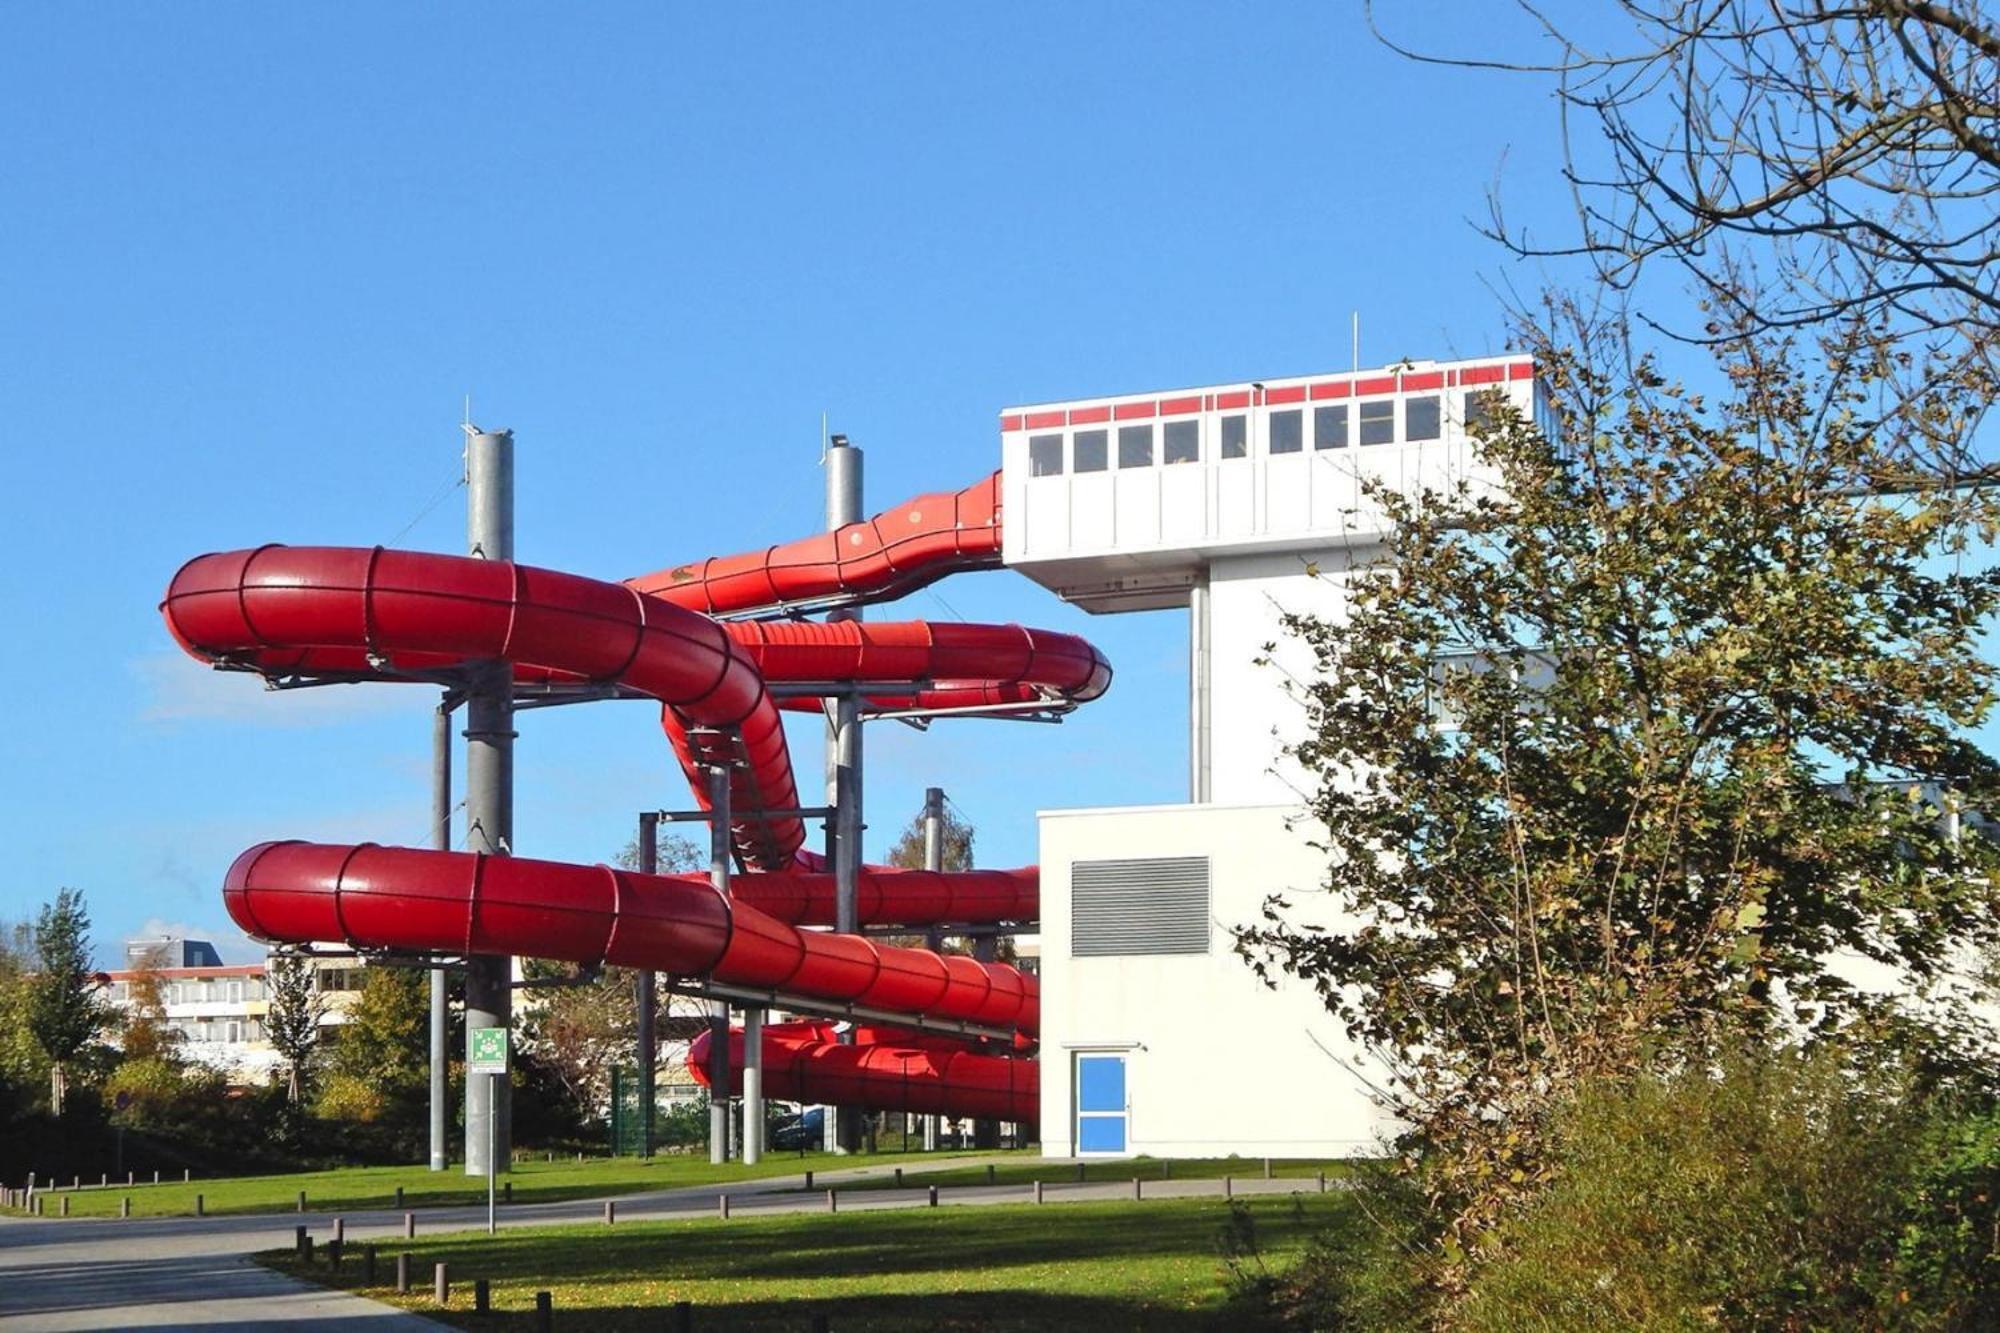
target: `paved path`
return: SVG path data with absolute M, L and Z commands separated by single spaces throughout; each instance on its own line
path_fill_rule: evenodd
M 175 1329 L 351 1329 L 358 1333 L 434 1333 L 439 1324 L 366 1299 L 301 1283 L 253 1264 L 247 1255 L 292 1245 L 296 1226 L 304 1222 L 322 1244 L 331 1233 L 331 1213 L 283 1214 L 209 1217 L 69 1220 L 0 1218 L 0 1327 L 6 1330 Z M 814 1192 L 804 1192 L 798 1175 L 735 1183 L 728 1190 L 732 1217 L 826 1210 L 824 1187 L 893 1175 L 893 1165 L 817 1172 Z M 615 1196 L 617 1221 L 717 1218 L 719 1187 L 708 1185 Z M 499 1210 L 498 1225 L 510 1227 L 602 1221 L 604 1199 L 507 1205 Z M 846 1191 L 837 1198 L 840 1212 L 927 1206 L 929 1189 L 906 1163 L 906 1187 Z M 397 1210 L 341 1212 L 349 1244 L 400 1239 L 404 1215 Z M 420 1236 L 483 1228 L 487 1216 L 483 1205 L 414 1210 Z M 1028 1203 L 1034 1193 L 1029 1185 L 940 1187 L 941 1205 Z M 1130 1181 L 1045 1184 L 1042 1197 L 1049 1203 L 1133 1198 Z M 1222 1180 L 1145 1180 L 1145 1199 L 1221 1195 Z M 1238 1195 L 1316 1189 L 1313 1179 L 1240 1178 L 1231 1186 Z M 927 1162 L 936 1171 L 978 1163 L 979 1158 Z

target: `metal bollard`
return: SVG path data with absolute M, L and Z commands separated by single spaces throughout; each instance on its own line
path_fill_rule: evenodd
M 295 1255 L 304 1256 L 308 1235 L 308 1226 L 298 1224 L 295 1228 Z
M 730 1199 L 727 1193 L 718 1194 L 718 1210 L 720 1219 L 726 1221 L 730 1219 Z
M 152 1174 L 152 1183 L 157 1186 L 160 1182 L 160 1172 L 156 1169 Z
M 513 1201 L 513 1182 L 510 1180 L 502 1183 L 502 1192 L 501 1202 L 505 1204 L 511 1204 Z
M 903 1168 L 897 1165 L 894 1169 L 894 1186 L 898 1188 L 902 1187 L 903 1183 Z
M 80 1175 L 73 1176 L 72 1191 L 81 1189 L 81 1179 Z
M 410 1278 L 409 1274 L 412 1256 L 409 1252 L 402 1252 L 397 1255 L 395 1286 L 396 1291 L 400 1294 L 407 1294 L 410 1289 Z
M 603 1220 L 605 1225 L 614 1225 L 616 1218 L 616 1201 L 606 1200 L 603 1206 Z
M 302 1253 L 302 1259 L 304 1264 L 309 1267 L 313 1263 L 314 1247 L 314 1241 L 311 1235 L 307 1234 L 304 1239 L 304 1247 Z
M 195 1194 L 195 1216 L 200 1217 L 205 1217 L 205 1199 L 202 1193 Z
M 937 1207 L 939 1202 L 939 1193 L 937 1185 L 933 1184 L 928 1187 L 928 1206 L 933 1207 Z
M 441 1307 L 447 1306 L 449 1297 L 449 1284 L 447 1264 L 443 1262 L 437 1262 L 434 1267 L 434 1300 Z
M 1039 1178 L 1032 1181 L 1032 1198 L 1034 1203 L 1038 1205 L 1043 1202 L 1043 1183 Z
M 1133 1198 L 1136 1202 L 1143 1199 L 1143 1178 L 1134 1175 L 1131 1183 L 1132 1187 Z
M 1224 1192 L 1224 1196 L 1227 1200 L 1233 1198 L 1233 1177 L 1227 1174 L 1223 1178 Z
M 131 1200 L 130 1196 L 125 1196 L 121 1198 L 120 1218 L 130 1218 L 131 1214 Z
M 1162 1162 L 1163 1174 L 1162 1179 L 1171 1179 L 1172 1175 L 1172 1163 L 1171 1159 L 1164 1159 Z
M 415 1239 L 416 1231 L 416 1219 L 413 1212 L 405 1212 L 403 1216 L 404 1228 L 404 1239 Z
M 127 1187 L 133 1187 L 136 1183 L 136 1172 L 128 1170 L 128 1174 L 126 1183 Z
M 108 1173 L 101 1173 L 99 1188 L 108 1188 L 109 1177 Z
M 377 1248 L 375 1244 L 369 1243 L 363 1246 L 363 1272 L 365 1285 L 375 1285 L 377 1274 Z
M 303 1214 L 306 1210 L 306 1191 L 300 1189 L 297 1193 L 297 1198 L 296 1211 Z
M 490 1279 L 480 1278 L 474 1281 L 474 1313 L 484 1314 L 490 1312 Z
M 404 1195 L 404 1187 L 400 1185 L 395 1187 L 394 1200 L 394 1207 L 398 1209 L 403 1208 L 405 1200 Z
M 989 1162 L 986 1166 L 987 1185 L 991 1185 L 995 1184 L 997 1179 L 995 1164 Z
M 692 1333 L 692 1305 L 690 1301 L 683 1300 L 674 1303 L 670 1325 L 671 1333 Z
M 183 1183 L 191 1183 L 191 1168 L 184 1168 Z
M 549 1291 L 538 1291 L 535 1295 L 535 1327 L 538 1333 L 552 1333 L 552 1297 Z
M 1318 1193 L 1325 1194 L 1327 1187 L 1327 1180 L 1325 1172 L 1322 1170 L 1316 1174 Z
M 1272 1163 L 1269 1157 L 1263 1158 L 1263 1175 L 1264 1179 L 1268 1180 L 1273 1178 Z
M 332 1222 L 332 1240 L 336 1243 L 344 1242 L 344 1217 L 335 1217 Z
M 326 1248 L 330 1265 L 335 1272 L 340 1271 L 344 1252 L 344 1240 L 337 1237 L 328 1241 Z
M 826 1192 L 826 1196 L 827 1212 L 832 1213 L 837 1212 L 837 1191 L 829 1188 Z
M 814 1184 L 814 1172 L 809 1169 L 804 1172 L 804 1189 L 811 1190 Z
M 1084 1182 L 1085 1178 L 1085 1164 L 1080 1161 L 1075 1164 L 1075 1178 L 1078 1183 Z
M 60 1216 L 67 1218 L 70 1214 L 71 1198 L 66 1194 L 61 1197 L 60 1204 Z

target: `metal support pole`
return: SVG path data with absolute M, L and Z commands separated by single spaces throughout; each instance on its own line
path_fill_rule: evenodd
M 466 798 L 469 850 L 488 855 L 511 855 L 513 836 L 513 732 L 512 671 L 507 661 L 489 661 L 468 667 Z M 513 509 L 513 439 L 510 432 L 469 433 L 467 455 L 469 552 L 476 558 L 511 561 L 514 554 Z M 466 1079 L 466 1175 L 487 1175 L 489 1166 L 502 1171 L 511 1156 L 511 1087 L 505 1079 L 475 1077 Z M 465 1008 L 467 1029 L 511 1026 L 513 959 L 504 956 L 478 955 L 467 959 Z
M 709 1060 L 710 1098 L 710 1164 L 721 1165 L 728 1159 L 730 1084 L 731 1078 L 729 1048 L 729 1010 L 726 1001 L 712 1001 L 709 1009 L 710 1045 Z M 724 898 L 729 897 L 731 869 L 730 813 L 731 809 L 730 776 L 726 768 L 714 767 L 708 773 L 710 807 L 713 816 L 710 827 L 711 857 L 711 883 Z
M 928 787 L 925 792 L 923 822 L 924 867 L 931 871 L 943 871 L 943 833 L 944 793 L 941 787 Z M 940 1117 L 934 1113 L 923 1117 L 923 1147 L 925 1151 L 936 1151 L 938 1144 Z M 927 934 L 927 946 L 935 951 L 942 947 L 942 932 L 934 927 Z
M 755 1165 L 761 1161 L 764 1135 L 764 1100 L 762 1086 L 762 1040 L 764 1016 L 763 1009 L 751 1007 L 744 1010 L 744 1051 L 742 1079 L 742 1161 L 744 1165 Z
M 833 868 L 836 882 L 836 932 L 852 934 L 858 931 L 858 875 L 861 862 L 863 752 L 859 696 L 851 692 L 838 697 L 828 736 L 828 801 L 834 808 Z M 826 451 L 827 525 L 831 532 L 862 519 L 863 459 L 861 451 L 848 445 L 844 437 L 838 437 Z M 834 1114 L 836 1152 L 854 1152 L 859 1142 L 859 1114 L 853 1107 L 837 1107 Z M 861 619 L 858 607 L 831 612 L 829 622 Z
M 638 1156 L 649 1159 L 653 1154 L 656 1109 L 657 1013 L 657 988 L 655 971 L 641 969 L 636 975 L 637 1050 L 640 1145 Z M 657 812 L 643 812 L 639 821 L 639 871 L 649 875 L 657 873 L 658 827 L 659 821 Z
M 1191 803 L 1202 804 L 1211 801 L 1210 641 L 1211 605 L 1208 575 L 1205 569 L 1190 588 L 1189 601 L 1190 660 L 1189 667 L 1190 748 L 1189 799 Z
M 449 1052 L 447 1048 L 448 1014 L 448 975 L 443 968 L 430 969 L 429 1062 L 429 1170 L 447 1170 L 449 1152 L 447 1111 Z M 433 736 L 432 846 L 441 851 L 451 850 L 452 764 L 451 705 L 441 700 L 433 715 Z

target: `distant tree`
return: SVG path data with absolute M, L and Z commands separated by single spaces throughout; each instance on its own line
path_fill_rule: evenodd
M 32 1008 L 34 959 L 32 926 L 25 922 L 14 923 L 0 922 L 0 1084 L 11 1094 L 8 1100 L 18 1108 L 33 1104 L 49 1086 L 49 1061 L 34 1036 L 29 1017 Z
M 326 999 L 316 985 L 313 971 L 304 958 L 288 954 L 272 954 L 267 964 L 266 979 L 269 1007 L 265 1020 L 267 1038 L 286 1066 L 287 1104 L 295 1110 L 308 1100 L 322 1040 L 322 1026 L 326 1010 Z
M 150 954 L 142 959 L 127 982 L 127 1003 L 124 1008 L 119 1042 L 123 1061 L 172 1057 L 178 1048 L 182 1034 L 171 1026 L 167 1018 L 163 982 L 156 959 Z
M 947 803 L 943 812 L 941 844 L 941 869 L 948 871 L 971 870 L 974 866 L 975 828 Z M 922 869 L 925 865 L 925 819 L 920 813 L 905 828 L 887 855 L 886 864 L 900 868 Z
M 100 1038 L 112 1017 L 91 963 L 89 940 L 90 920 L 80 891 L 65 887 L 39 912 L 33 934 L 38 969 L 31 982 L 29 1028 L 51 1065 L 51 1109 L 59 1116 L 64 1109 L 68 1068 Z
M 661 827 L 656 836 L 656 873 L 667 874 L 706 871 L 709 865 L 709 854 L 690 839 Z M 626 843 L 615 859 L 615 864 L 624 869 L 637 870 L 641 865 L 639 839 L 636 832 Z
M 362 970 L 363 983 L 331 1047 L 330 1071 L 368 1090 L 379 1100 L 384 1113 L 398 1119 L 419 1109 L 428 1089 L 429 1051 L 428 1039 L 429 1005 L 427 974 L 418 968 L 370 965 Z

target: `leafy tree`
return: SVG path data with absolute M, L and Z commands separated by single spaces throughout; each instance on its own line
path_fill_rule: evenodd
M 1950 834 L 1954 814 L 1994 808 L 2000 767 L 1966 738 L 1991 713 L 1997 678 L 1978 638 L 2000 595 L 2000 575 L 1963 563 L 2000 528 L 2000 501 L 1988 493 L 1910 484 L 1901 461 L 1909 436 L 1938 423 L 1868 412 L 1879 360 L 1898 355 L 1863 327 L 1799 356 L 1787 340 L 1749 335 L 1719 349 L 1729 394 L 1714 404 L 1640 367 L 1629 384 L 1605 380 L 1585 355 L 1549 353 L 1564 447 L 1503 412 L 1478 446 L 1488 473 L 1421 496 L 1373 492 L 1392 523 L 1378 562 L 1347 570 L 1348 622 L 1290 621 L 1316 654 L 1318 675 L 1301 690 L 1310 727 L 1292 752 L 1320 780 L 1311 811 L 1331 861 L 1327 888 L 1342 917 L 1276 900 L 1240 943 L 1259 965 L 1305 977 L 1391 1071 L 1387 1093 L 1442 1221 L 1444 1253 L 1459 1257 L 1547 1172 L 1542 1129 L 1580 1081 L 1702 1062 L 1727 1037 L 1863 1044 L 1884 1033 L 1938 1037 L 1937 1024 L 1896 1025 L 1896 1002 L 1850 983 L 1833 964 L 1842 952 L 1871 960 L 1919 996 L 1997 931 L 1994 843 Z M 1974 409 L 1940 396 L 1936 412 Z
M 49 1085 L 49 1062 L 34 1035 L 28 1018 L 32 1008 L 34 955 L 32 927 L 26 923 L 0 923 L 0 1089 L 7 1090 L 11 1104 L 23 1108 L 33 1103 Z
M 421 969 L 387 966 L 364 967 L 362 985 L 331 1046 L 330 1071 L 377 1097 L 384 1115 L 419 1118 L 428 1090 L 429 977 Z
M 156 961 L 150 955 L 140 961 L 127 983 L 128 1001 L 123 1011 L 120 1050 L 122 1059 L 126 1062 L 145 1059 L 170 1059 L 179 1045 L 181 1034 L 168 1023 L 163 992 L 163 984 Z
M 29 1029 L 51 1064 L 51 1109 L 60 1116 L 64 1108 L 68 1067 L 97 1042 L 112 1017 L 91 964 L 89 940 L 90 921 L 80 891 L 65 887 L 38 914 L 33 934 L 38 969 L 30 984 Z
M 941 869 L 948 871 L 970 870 L 974 865 L 975 828 L 947 803 L 941 821 Z M 907 825 L 887 855 L 886 864 L 902 868 L 920 869 L 925 867 L 925 821 L 921 813 Z
M 267 962 L 266 977 L 269 1005 L 265 1021 L 267 1038 L 286 1066 L 287 1104 L 295 1109 L 308 1101 L 321 1041 L 327 999 L 316 987 L 314 973 L 306 961 L 297 955 L 272 953 Z

